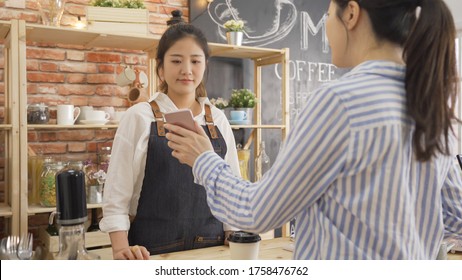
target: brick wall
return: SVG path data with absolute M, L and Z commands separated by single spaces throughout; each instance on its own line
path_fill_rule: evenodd
M 28 104 L 43 102 L 48 105 L 52 113 L 52 122 L 56 121 L 55 107 L 59 104 L 73 104 L 77 106 L 90 105 L 96 108 L 106 106 L 113 106 L 117 110 L 124 110 L 130 105 L 126 98 L 129 88 L 117 86 L 115 82 L 116 75 L 127 65 L 143 71 L 147 71 L 147 57 L 143 52 L 114 49 L 88 48 L 77 46 L 49 44 L 38 44 L 30 43 L 27 47 L 27 80 Z M 97 151 L 103 146 L 111 145 L 115 130 L 30 130 L 28 134 L 29 145 L 38 153 L 54 156 L 58 158 L 82 160 L 89 158 L 95 159 Z M 153 35 L 162 34 L 166 27 L 166 22 L 170 17 L 170 12 L 176 9 L 182 10 L 186 20 L 189 15 L 188 0 L 144 0 L 145 5 L 149 12 L 149 32 Z M 4 1 L 0 1 L 0 20 L 21 19 L 31 23 L 41 23 L 36 0 L 26 0 L 26 9 L 9 8 Z M 85 21 L 85 7 L 90 0 L 67 0 L 61 26 L 65 28 L 71 28 L 77 23 L 79 15 Z M 4 67 L 3 48 L 0 40 L 0 123 L 4 123 Z M 2 148 L 4 144 L 4 136 L 0 141 L 0 198 L 4 201 L 5 188 L 4 183 L 4 164 L 5 160 Z M 42 214 L 29 217 L 29 223 L 32 232 L 36 233 L 36 228 L 46 222 Z M 0 235 L 4 232 L 6 219 L 0 219 Z

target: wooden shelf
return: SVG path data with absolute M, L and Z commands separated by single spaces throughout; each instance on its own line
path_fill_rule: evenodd
M 28 214 L 31 215 L 42 213 L 50 213 L 56 210 L 56 207 L 45 207 L 38 205 L 29 205 L 28 210 Z M 87 204 L 87 209 L 101 208 L 102 206 L 102 204 Z
M 47 26 L 36 24 L 26 24 L 26 40 L 29 42 L 52 44 L 81 45 L 88 47 L 111 48 L 121 49 L 140 50 L 147 52 L 156 50 L 160 36 L 127 35 L 95 32 L 70 28 L 61 28 Z M 257 60 L 279 56 L 280 57 L 284 54 L 283 50 L 242 46 L 236 46 L 227 44 L 209 43 L 212 56 L 232 58 L 249 59 L 253 59 Z
M 56 125 L 45 124 L 41 125 L 27 125 L 28 129 L 32 129 L 43 130 L 48 129 L 48 130 L 69 129 L 117 129 L 119 125 L 83 125 L 79 124 L 73 125 Z
M 233 129 L 248 128 L 265 129 L 284 129 L 287 127 L 284 125 L 231 125 L 232 130 Z
M 4 130 L 8 130 L 12 129 L 12 125 L 10 124 L 5 124 L 7 125 L 3 124 L 0 124 L 0 129 Z
M 12 212 L 11 207 L 7 206 L 0 206 L 0 217 L 10 217 L 12 216 Z

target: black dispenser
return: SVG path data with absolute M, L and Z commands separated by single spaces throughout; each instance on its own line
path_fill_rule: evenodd
M 82 170 L 64 169 L 56 174 L 56 185 L 57 207 L 57 223 L 61 225 L 72 225 L 81 224 L 88 220 L 86 203 L 85 180 L 85 175 Z

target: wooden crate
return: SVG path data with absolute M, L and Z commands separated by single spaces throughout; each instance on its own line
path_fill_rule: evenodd
M 50 236 L 45 228 L 40 228 L 39 233 L 39 238 L 42 244 L 44 251 L 44 255 L 47 259 L 51 259 L 53 255 L 59 251 L 59 236 Z M 100 231 L 93 232 L 85 232 L 85 246 L 89 251 L 93 248 L 99 249 L 102 247 L 109 247 L 111 244 L 110 239 L 108 234 Z
M 119 8 L 101 7 L 87 6 L 86 10 L 87 30 L 104 33 L 136 34 L 141 35 L 145 35 L 149 34 L 148 26 L 149 20 L 149 14 L 147 9 L 135 9 Z

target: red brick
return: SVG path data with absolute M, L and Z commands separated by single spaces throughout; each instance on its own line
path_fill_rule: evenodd
M 46 62 L 42 62 L 39 67 L 41 71 L 46 72 L 57 72 L 58 68 L 58 65 L 55 63 Z
M 37 93 L 42 94 L 55 94 L 57 93 L 57 89 L 56 85 L 44 84 L 38 84 L 36 90 Z
M 33 83 L 28 83 L 27 86 L 27 90 L 26 88 L 27 94 L 36 94 L 37 92 L 37 84 Z
M 58 136 L 57 135 L 57 140 L 62 141 L 71 141 L 69 140 L 76 141 L 88 141 L 94 139 L 95 135 L 95 131 L 93 130 L 78 130 L 73 129 L 69 130 L 60 132 Z
M 69 143 L 68 144 L 68 152 L 85 152 L 86 150 L 86 143 L 78 142 L 71 142 Z
M 38 141 L 38 136 L 36 131 L 28 131 L 27 136 L 28 142 L 34 142 Z
M 75 84 L 77 83 L 81 84 L 86 82 L 86 75 L 84 74 L 67 74 L 66 79 L 67 83 Z
M 61 63 L 59 68 L 61 72 L 86 73 L 95 73 L 97 72 L 97 68 L 95 64 L 91 63 L 84 63 L 70 62 L 68 63 Z
M 52 73 L 28 73 L 27 76 L 27 80 L 30 82 L 48 82 L 63 83 L 64 81 L 64 74 Z
M 95 87 L 91 85 L 83 85 L 71 84 L 67 84 L 65 85 L 59 85 L 58 88 L 58 93 L 61 95 L 84 95 L 89 96 L 94 94 L 95 92 Z
M 68 60 L 77 61 L 84 61 L 85 57 L 85 53 L 82 51 L 69 50 L 66 52 L 66 56 Z
M 65 154 L 67 151 L 67 143 L 48 143 L 44 144 L 40 143 L 42 144 L 36 144 L 43 152 L 43 154 Z
M 188 6 L 188 4 L 187 0 L 168 0 L 167 3 L 169 5 L 184 7 Z
M 65 59 L 65 51 L 61 50 L 41 49 L 35 49 L 27 48 L 26 53 L 26 57 L 29 59 L 33 59 L 33 58 L 37 59 L 56 60 L 61 60 L 61 61 Z
M 106 64 L 101 64 L 99 65 L 98 66 L 98 72 L 101 73 L 114 73 L 115 69 L 115 66 L 114 65 Z
M 39 69 L 39 62 L 36 60 L 27 60 L 26 63 L 26 67 L 28 71 L 38 71 Z
M 38 135 L 38 142 L 53 142 L 58 140 L 57 135 L 57 133 L 53 131 L 54 132 L 39 132 Z
M 87 83 L 92 84 L 114 84 L 115 82 L 115 76 L 111 74 L 91 74 L 87 75 Z
M 100 96 L 124 96 L 127 94 L 128 88 L 126 87 L 121 87 L 114 85 L 98 85 L 96 88 L 96 89 L 95 93 Z
M 76 106 L 83 106 L 90 105 L 89 102 L 89 98 L 85 96 L 70 96 L 69 101 L 70 103 L 75 105 Z
M 149 17 L 149 23 L 162 24 L 166 24 L 167 21 L 170 20 L 170 16 L 169 15 L 161 14 L 151 14 Z
M 120 63 L 121 61 L 121 56 L 120 54 L 108 53 L 100 53 L 90 52 L 86 55 L 88 63 L 89 62 L 94 62 L 113 63 Z

